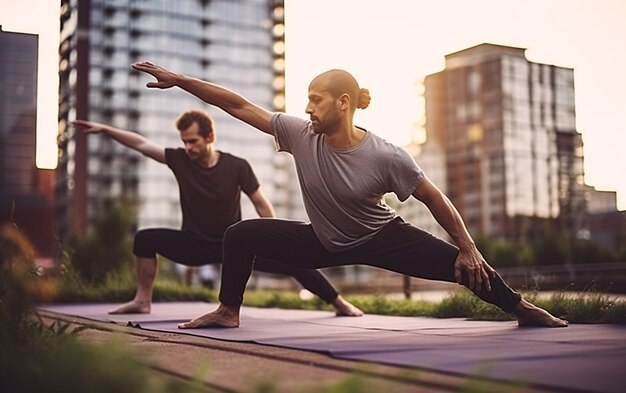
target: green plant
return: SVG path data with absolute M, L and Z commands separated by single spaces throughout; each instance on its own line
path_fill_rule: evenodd
M 132 392 L 201 391 L 196 387 L 150 377 L 151 370 L 125 351 L 124 343 L 117 341 L 96 345 L 85 343 L 78 340 L 78 335 L 85 327 L 75 327 L 68 323 L 56 321 L 48 325 L 34 312 L 34 305 L 42 301 L 49 301 L 56 293 L 58 281 L 53 277 L 40 276 L 37 270 L 33 268 L 34 252 L 28 239 L 14 224 L 0 226 L 0 327 L 0 384 L 3 392 L 34 391 L 41 393 L 56 392 L 70 393 L 87 391 L 91 393 Z M 85 286 L 76 286 L 84 290 Z
M 85 236 L 80 236 L 75 233 L 70 234 L 64 247 L 67 251 L 69 260 L 72 267 L 78 274 L 84 282 L 91 284 L 100 284 L 106 281 L 109 275 L 122 269 L 132 270 L 132 234 L 134 230 L 135 223 L 134 219 L 135 215 L 134 208 L 131 204 L 123 201 L 115 201 L 107 204 L 103 204 L 94 220 L 89 234 Z
M 5 224 L 0 227 L 0 327 L 0 341 L 5 342 L 25 343 L 28 339 L 28 316 L 36 302 L 50 300 L 56 293 L 58 288 L 57 281 L 53 278 L 40 276 L 38 271 L 34 266 L 34 250 L 30 242 L 23 232 L 16 226 L 12 224 Z

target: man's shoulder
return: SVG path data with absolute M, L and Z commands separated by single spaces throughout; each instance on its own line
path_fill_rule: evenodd
M 220 150 L 219 152 L 220 152 L 221 159 L 236 161 L 247 161 L 243 158 L 238 156 L 231 153 Z
M 165 150 L 166 154 L 169 152 L 171 154 L 181 155 L 180 154 L 186 155 L 185 150 L 184 148 L 176 147 L 166 147 Z
M 244 165 L 249 166 L 249 163 L 245 158 L 237 156 L 233 154 L 228 152 L 220 151 L 220 160 L 223 160 L 231 165 Z
M 392 152 L 396 152 L 403 149 L 403 148 L 389 141 L 383 137 L 374 133 L 370 131 L 367 131 L 369 135 L 368 140 L 368 145 L 372 148 L 378 151 L 381 151 L 385 153 Z
M 291 115 L 281 112 L 277 112 L 272 116 L 272 121 L 275 126 L 280 124 L 285 128 L 290 129 L 292 128 L 306 130 L 310 125 L 310 121 L 306 119 L 296 116 Z
M 184 149 L 182 148 L 173 148 L 167 147 L 169 148 L 165 148 L 165 153 L 166 163 L 171 163 L 172 161 L 184 159 L 188 159 L 188 157 Z

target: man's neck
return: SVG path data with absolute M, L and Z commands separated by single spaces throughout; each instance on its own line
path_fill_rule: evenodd
M 359 144 L 364 138 L 366 134 L 366 131 L 355 126 L 351 124 L 347 126 L 337 130 L 334 132 L 325 134 L 328 136 L 325 142 L 338 149 L 348 149 L 353 147 Z
M 201 166 L 205 167 L 210 168 L 214 167 L 218 163 L 220 156 L 220 152 L 216 150 L 211 146 L 210 145 L 207 149 L 207 154 L 199 159 L 198 162 Z

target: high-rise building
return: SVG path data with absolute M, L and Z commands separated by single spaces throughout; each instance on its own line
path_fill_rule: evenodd
M 582 135 L 576 130 L 573 69 L 529 61 L 525 56 L 525 49 L 491 44 L 482 44 L 444 56 L 447 64 L 443 71 L 425 77 L 426 129 L 427 139 L 422 148 L 422 155 L 430 159 L 416 159 L 428 172 L 435 172 L 442 187 L 460 212 L 472 233 L 517 242 L 525 242 L 542 235 L 545 230 L 556 229 L 574 238 L 584 231 L 585 211 Z M 441 157 L 439 164 L 433 157 Z
M 249 159 L 270 200 L 274 200 L 274 169 L 284 165 L 275 161 L 274 144 L 271 139 L 221 111 L 178 89 L 163 92 L 144 88 L 150 77 L 130 69 L 132 62 L 147 60 L 195 77 L 223 85 L 240 93 L 259 105 L 272 110 L 284 110 L 284 13 L 282 0 L 189 0 L 169 1 L 147 0 L 102 0 L 78 1 L 62 0 L 61 5 L 59 144 L 58 224 L 62 234 L 71 228 L 83 232 L 104 200 L 125 197 L 138 202 L 138 226 L 143 227 L 159 226 L 180 227 L 180 214 L 178 190 L 174 177 L 166 166 L 143 157 L 108 138 L 78 134 L 70 125 L 74 119 L 87 119 L 137 131 L 161 145 L 171 147 L 182 146 L 173 122 L 181 112 L 194 108 L 204 108 L 215 118 L 217 134 L 216 148 Z M 254 215 L 252 205 L 243 198 L 245 217 Z M 290 210 L 278 204 L 277 209 Z
M 52 220 L 52 211 L 53 194 L 51 187 L 53 180 L 53 172 L 49 170 L 38 170 L 35 163 L 36 145 L 37 102 L 38 35 L 3 31 L 0 25 L 0 103 L 0 224 L 11 222 L 19 227 L 26 235 L 34 247 L 37 257 L 50 257 L 53 251 L 54 239 Z

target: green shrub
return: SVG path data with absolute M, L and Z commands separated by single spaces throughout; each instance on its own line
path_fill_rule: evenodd
M 532 246 L 535 265 L 546 265 L 561 264 L 568 260 L 570 255 L 568 243 L 566 239 L 561 236 L 551 235 L 547 235 L 533 242 Z
M 85 283 L 92 284 L 101 284 L 106 281 L 109 274 L 125 268 L 131 270 L 133 265 L 132 244 L 132 239 L 135 223 L 134 219 L 135 215 L 133 206 L 123 202 L 112 202 L 107 206 L 103 205 L 99 213 L 95 218 L 89 234 L 85 236 L 80 236 L 76 234 L 70 234 L 64 246 L 71 265 Z
M 3 392 L 34 392 L 43 393 L 62 392 L 66 393 L 81 392 L 99 393 L 120 392 L 144 392 L 197 391 L 191 386 L 152 377 L 150 369 L 139 362 L 125 350 L 122 342 L 110 342 L 103 345 L 96 345 L 80 342 L 76 335 L 82 328 L 70 330 L 70 325 L 56 322 L 48 326 L 34 313 L 34 304 L 48 300 L 55 294 L 58 287 L 56 277 L 41 277 L 33 267 L 34 253 L 29 241 L 17 227 L 9 224 L 0 227 L 0 382 Z M 84 293 L 89 287 L 77 285 Z

